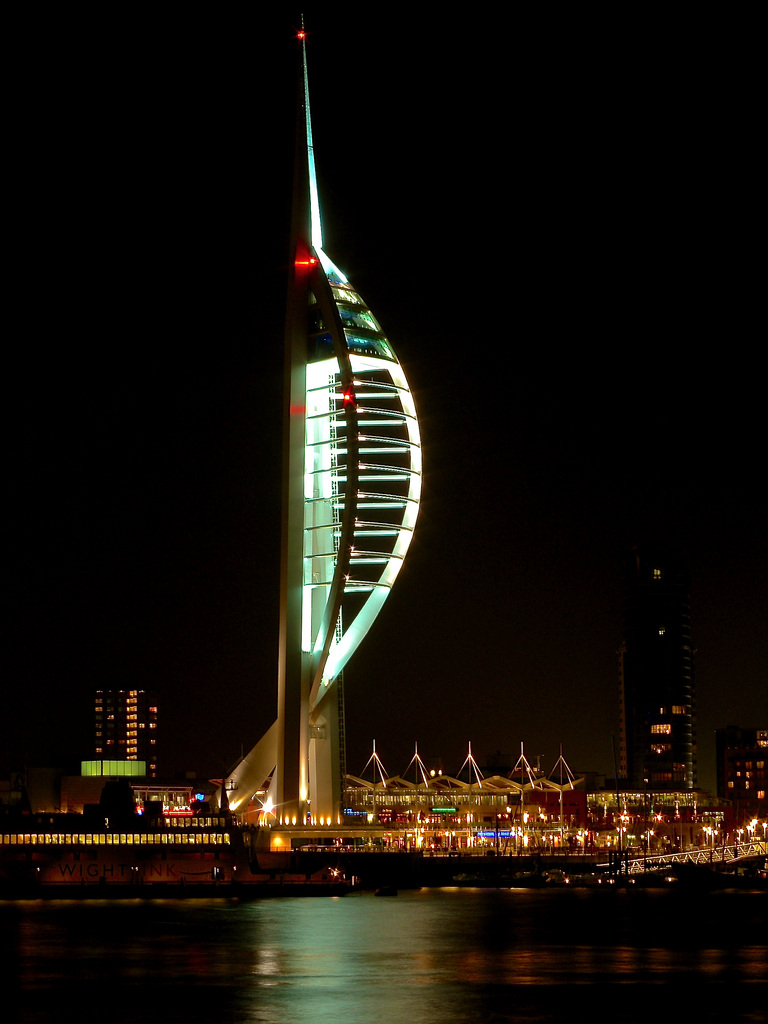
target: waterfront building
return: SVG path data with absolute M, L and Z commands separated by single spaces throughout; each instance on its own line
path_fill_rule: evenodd
M 572 843 L 572 833 L 584 828 L 587 818 L 584 779 L 576 779 L 561 756 L 548 778 L 529 765 L 522 752 L 517 767 L 505 775 L 484 776 L 470 750 L 456 777 L 426 767 L 417 750 L 402 775 L 389 776 L 373 744 L 373 752 L 360 776 L 346 775 L 342 819 L 315 817 L 303 827 L 284 828 L 273 816 L 262 820 L 272 850 L 317 844 L 368 845 L 414 849 L 455 850 L 487 846 L 507 853 L 544 848 L 565 848 Z M 516 771 L 521 762 L 526 766 L 523 772 Z
M 596 789 L 587 793 L 587 814 L 586 825 L 595 845 L 617 847 L 627 850 L 672 853 L 692 847 L 714 847 L 733 839 L 735 827 L 731 803 L 700 790 L 662 788 L 654 790 L 644 786 L 640 788 Z
M 347 775 L 341 821 L 320 815 L 300 825 L 286 827 L 273 815 L 263 816 L 264 829 L 245 831 L 261 850 L 332 848 L 402 849 L 438 852 L 495 849 L 499 854 L 604 852 L 609 851 L 673 853 L 692 848 L 714 848 L 750 838 L 748 819 L 735 817 L 732 803 L 701 791 L 598 788 L 593 780 L 553 769 L 547 778 L 539 770 L 484 777 L 480 771 L 460 777 L 419 769 L 415 781 L 402 775 L 388 776 L 380 762 L 372 779 Z M 108 816 L 106 791 L 123 795 L 130 789 L 137 816 L 148 822 L 181 821 L 215 812 L 216 782 L 195 779 L 149 780 L 140 773 L 141 762 L 83 762 L 81 775 L 59 777 L 55 796 L 41 800 L 41 786 L 30 788 L 28 801 L 7 806 L 8 813 L 26 809 L 27 814 L 62 812 L 92 821 Z M 751 827 L 757 839 L 764 833 L 764 817 Z M 267 785 L 257 794 L 260 805 L 267 801 Z
M 626 560 L 623 581 L 622 636 L 619 654 L 620 710 L 620 774 L 629 785 L 638 789 L 695 789 L 696 783 L 695 700 L 688 572 L 681 560 L 659 549 L 634 548 Z
M 491 825 L 501 820 L 511 827 L 558 822 L 570 827 L 586 824 L 586 801 L 582 778 L 562 785 L 540 775 L 530 781 L 519 782 L 507 776 L 492 776 L 468 780 L 442 774 L 416 785 L 396 775 L 373 783 L 351 775 L 347 776 L 345 812 L 354 816 L 362 813 L 378 823 L 425 821 L 456 826 L 470 821 L 478 825 Z
M 768 773 L 765 766 L 768 761 L 768 729 L 745 728 L 730 726 L 716 731 L 717 787 L 718 796 L 726 798 L 734 804 L 737 819 L 744 821 L 754 818 L 765 818 L 768 813 L 768 802 L 765 795 L 768 790 Z
M 138 814 L 153 819 L 161 815 L 172 815 L 190 816 L 196 806 L 210 803 L 217 787 L 207 780 L 195 779 L 175 779 L 149 778 L 142 772 L 129 773 L 126 769 L 126 763 L 104 763 L 102 773 L 97 773 L 95 765 L 89 762 L 82 762 L 80 775 L 62 775 L 59 780 L 60 797 L 57 805 L 64 813 L 83 813 L 88 809 L 99 805 L 106 784 L 121 781 L 129 784 Z
M 738 837 L 729 802 L 697 790 L 589 789 L 586 778 L 572 778 L 561 784 L 538 773 L 522 782 L 503 775 L 468 780 L 442 774 L 414 784 L 400 776 L 378 777 L 374 780 L 347 776 L 342 824 L 321 818 L 302 828 L 285 829 L 276 822 L 267 822 L 271 850 L 339 845 L 434 850 L 438 851 L 495 848 L 499 853 L 612 851 L 672 853 L 693 847 L 713 848 Z
M 303 824 L 309 819 L 340 820 L 345 769 L 343 671 L 387 598 L 409 547 L 418 513 L 421 488 L 421 443 L 413 396 L 389 339 L 359 292 L 324 251 L 309 105 L 306 42 L 300 33 L 297 136 L 286 321 L 283 444 L 283 499 L 277 721 L 223 782 L 232 811 L 244 816 L 252 807 L 285 824 Z M 254 799 L 269 778 L 265 801 Z
M 158 776 L 158 759 L 157 736 L 158 713 L 157 702 L 153 693 L 141 689 L 109 690 L 96 691 L 94 706 L 94 756 L 101 761 L 145 761 L 147 777 L 154 778 Z

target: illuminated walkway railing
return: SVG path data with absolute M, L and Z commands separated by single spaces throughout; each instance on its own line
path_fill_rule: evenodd
M 721 864 L 754 857 L 768 856 L 768 841 L 750 840 L 728 846 L 708 847 L 695 847 L 684 851 L 668 854 L 634 857 L 627 860 L 627 870 L 629 874 L 637 874 L 662 868 L 676 864 L 690 863 L 704 865 Z

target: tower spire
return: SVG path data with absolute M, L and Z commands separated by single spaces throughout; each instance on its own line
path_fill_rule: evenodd
M 296 147 L 286 306 L 283 425 L 283 474 L 277 720 L 230 775 L 231 807 L 238 814 L 271 773 L 269 796 L 283 825 L 304 823 L 306 816 L 339 818 L 342 805 L 342 725 L 338 682 L 346 665 L 369 630 L 394 584 L 412 538 L 421 495 L 421 442 L 414 401 L 404 373 L 384 332 L 362 297 L 323 251 L 308 90 L 306 33 L 302 16 L 296 64 Z
M 311 245 L 317 250 L 321 250 L 323 245 L 322 232 L 314 154 L 310 107 L 308 79 L 306 34 L 302 13 L 302 25 L 300 36 L 302 47 L 303 80 L 304 86 L 304 98 L 303 102 L 306 134 L 307 157 L 309 180 L 311 231 Z

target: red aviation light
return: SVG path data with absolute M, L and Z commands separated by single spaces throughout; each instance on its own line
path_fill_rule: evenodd
M 295 266 L 298 268 L 312 268 L 319 264 L 318 258 L 314 255 L 311 248 L 304 239 L 300 238 L 297 243 L 295 259 Z
M 356 408 L 356 397 L 354 393 L 353 386 L 349 385 L 343 389 L 343 406 L 345 409 L 349 407 L 352 408 Z

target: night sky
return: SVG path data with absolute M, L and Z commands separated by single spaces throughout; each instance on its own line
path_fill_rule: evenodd
M 765 530 L 764 278 L 756 244 L 765 234 L 759 93 L 747 26 L 569 21 L 551 12 L 498 24 L 412 13 L 408 5 L 341 5 L 333 15 L 308 13 L 311 100 L 326 250 L 362 293 L 392 341 L 416 395 L 425 451 L 424 499 L 414 542 L 385 609 L 345 673 L 349 772 L 363 769 L 373 741 L 391 775 L 404 770 L 416 741 L 426 762 L 457 773 L 470 741 L 477 760 L 515 761 L 521 748 L 548 771 L 560 747 L 573 770 L 613 773 L 612 736 L 618 745 L 617 659 L 621 559 L 631 544 L 662 537 L 685 554 L 691 569 L 701 784 L 714 788 L 714 729 L 730 724 L 768 727 L 768 547 Z M 9 457 L 5 700 L 0 718 L 0 775 L 23 764 L 75 763 L 91 754 L 92 696 L 96 688 L 155 688 L 159 693 L 161 770 L 221 776 L 275 718 L 276 686 L 282 328 L 293 151 L 296 16 L 183 22 L 35 26 L 18 38 L 10 188 L 6 187 L 13 312 L 6 361 Z

